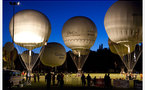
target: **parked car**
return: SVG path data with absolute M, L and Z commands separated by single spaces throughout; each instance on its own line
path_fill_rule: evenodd
M 22 83 L 24 78 L 21 76 L 21 72 L 18 70 L 12 70 L 4 69 L 3 72 L 3 83 L 4 89 L 6 87 L 10 88 L 14 86 L 20 86 L 18 85 Z

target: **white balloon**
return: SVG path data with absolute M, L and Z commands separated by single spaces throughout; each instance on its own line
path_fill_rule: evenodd
M 38 11 L 34 10 L 23 10 L 21 11 L 20 11 L 14 15 L 10 22 L 9 26 L 9 30 L 12 37 L 15 43 L 18 45 L 28 49 L 31 50 L 35 48 L 39 47 L 45 44 L 45 42 L 47 42 L 51 32 L 51 27 L 50 23 L 48 19 L 45 15 Z M 13 35 L 13 24 L 14 26 L 14 38 Z M 13 18 L 14 20 L 14 25 L 13 22 Z
M 86 17 L 80 16 L 76 16 L 78 17 L 73 17 L 68 20 L 64 25 L 62 31 L 62 35 L 65 45 L 70 48 L 74 50 L 86 49 L 90 49 L 93 45 L 95 42 L 97 35 L 97 29 L 94 23 L 93 22 L 93 21 Z
M 134 45 L 138 43 L 142 42 L 142 4 L 141 2 L 136 0 L 137 1 L 132 0 L 134 1 L 118 1 L 111 6 L 108 10 L 105 16 L 104 23 L 106 31 L 108 35 L 108 36 L 111 40 L 112 41 L 116 43 L 130 44 L 134 44 Z
M 66 59 L 66 53 L 65 49 L 61 44 L 57 43 L 48 43 L 46 47 L 45 45 L 42 50 L 41 48 L 42 51 L 43 49 L 42 54 L 40 57 L 40 59 L 42 63 L 43 64 L 47 66 L 49 66 L 53 67 L 62 65 L 65 61 Z

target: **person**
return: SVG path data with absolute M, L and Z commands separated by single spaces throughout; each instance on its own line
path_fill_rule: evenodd
M 87 79 L 87 83 L 88 87 L 90 87 L 91 77 L 88 73 Z
M 82 86 L 85 86 L 86 83 L 85 76 L 83 73 L 81 77 L 82 82 Z
M 26 73 L 26 82 L 28 82 L 28 73 Z
M 131 74 L 129 74 L 129 80 L 132 80 Z
M 51 73 L 49 71 L 45 77 L 45 81 L 47 82 L 47 88 L 50 88 L 51 82 Z
M 111 83 L 110 74 L 108 72 L 107 81 L 107 87 L 110 88 L 111 87 Z
M 93 79 L 93 83 L 95 87 L 96 84 L 96 75 Z
M 59 73 L 57 76 L 57 85 L 60 85 L 60 81 L 61 77 Z
M 107 74 L 105 74 L 104 79 L 105 87 L 107 87 L 107 82 L 108 84 L 107 79 Z
M 34 74 L 33 78 L 34 76 L 34 82 L 36 82 L 36 74 L 34 72 L 33 76 Z
M 40 78 L 39 73 L 37 73 L 37 79 L 39 83 Z
M 31 77 L 30 72 L 27 72 L 26 81 L 28 81 L 28 83 L 31 83 Z
M 60 87 L 62 88 L 64 84 L 64 78 L 63 80 L 64 76 L 62 72 L 60 75 Z
M 55 72 L 52 77 L 53 87 L 55 84 Z

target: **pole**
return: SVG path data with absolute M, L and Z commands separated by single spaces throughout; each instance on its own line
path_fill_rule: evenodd
M 13 40 L 12 41 L 14 45 L 14 24 L 15 16 L 14 18 L 15 9 L 15 5 L 13 5 Z

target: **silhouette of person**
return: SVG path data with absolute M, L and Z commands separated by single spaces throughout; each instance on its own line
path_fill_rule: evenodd
M 87 84 L 90 88 L 91 77 L 88 73 L 87 80 Z
M 108 84 L 107 79 L 107 75 L 106 73 L 104 77 L 105 87 L 107 87 L 107 82 Z
M 54 86 L 55 84 L 55 72 L 52 77 L 52 80 Z
M 96 84 L 96 75 L 93 79 L 93 83 L 95 87 Z
M 49 71 L 45 77 L 45 81 L 47 82 L 47 88 L 50 88 L 51 82 L 51 73 Z
M 39 73 L 37 73 L 37 79 L 39 83 L 40 78 Z
M 107 81 L 107 87 L 110 88 L 111 87 L 111 83 L 110 74 L 108 72 Z
M 61 75 L 59 73 L 57 76 L 57 85 L 60 85 Z
M 63 80 L 64 76 L 61 72 L 60 77 L 60 87 L 62 88 L 64 84 L 64 78 Z
M 81 77 L 82 82 L 82 86 L 85 86 L 86 83 L 85 76 L 83 73 Z
M 34 82 L 36 82 L 36 75 L 35 72 L 33 78 L 34 76 Z

